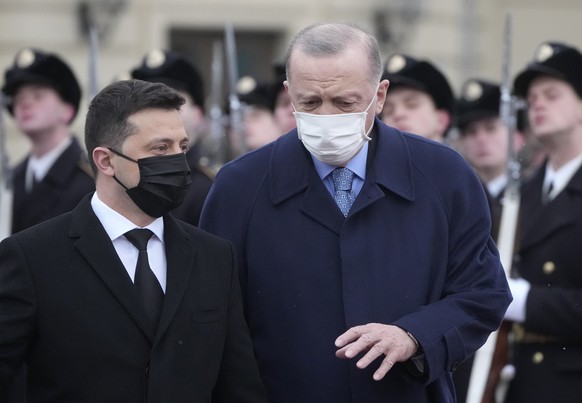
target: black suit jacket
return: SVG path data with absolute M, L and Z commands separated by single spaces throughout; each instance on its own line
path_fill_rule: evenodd
M 76 138 L 72 142 L 59 157 L 52 166 L 45 177 L 35 187 L 30 193 L 25 190 L 25 180 L 28 157 L 14 168 L 13 175 L 14 193 L 12 234 L 71 210 L 89 193 L 95 190 L 95 186 L 89 164 L 85 155 Z
M 30 402 L 169 402 L 263 402 L 264 397 L 246 324 L 243 315 L 233 250 L 231 244 L 168 216 L 165 220 L 165 243 L 167 258 L 167 287 L 159 327 L 154 335 L 132 282 L 103 227 L 93 212 L 88 195 L 73 211 L 7 238 L 0 245 L 0 383 L 6 383 L 24 360 L 28 366 L 27 393 Z

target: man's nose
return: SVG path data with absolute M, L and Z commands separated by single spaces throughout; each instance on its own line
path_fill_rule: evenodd
M 322 115 L 328 115 L 339 114 L 343 112 L 340 110 L 332 104 L 330 103 L 323 103 L 318 109 L 316 113 Z

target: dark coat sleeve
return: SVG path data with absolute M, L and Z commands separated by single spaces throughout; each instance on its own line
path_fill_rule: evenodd
M 256 363 L 247 325 L 243 315 L 241 292 L 237 274 L 234 247 L 229 243 L 233 269 L 231 273 L 230 284 L 230 298 L 228 312 L 227 334 L 220 372 L 213 396 L 213 401 L 217 403 L 242 402 L 254 403 L 266 402 L 266 394 L 259 376 L 259 372 Z
M 22 364 L 29 345 L 34 333 L 34 326 L 36 311 L 35 297 L 31 279 L 27 270 L 26 258 L 23 250 L 14 238 L 6 238 L 0 245 L 0 386 L 0 399 L 2 395 L 2 391 L 13 377 Z

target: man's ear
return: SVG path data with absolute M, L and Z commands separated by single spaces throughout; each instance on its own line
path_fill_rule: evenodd
M 73 106 L 67 103 L 63 102 L 62 107 L 62 116 L 64 121 L 67 125 L 71 123 L 75 115 L 76 110 Z
M 437 112 L 437 116 L 439 129 L 441 133 L 446 133 L 444 132 L 448 129 L 451 122 L 451 116 L 449 112 L 443 109 L 439 109 L 435 112 Z
M 112 152 L 108 149 L 104 147 L 96 147 L 92 153 L 93 160 L 96 166 L 98 171 L 108 176 L 114 176 L 115 172 L 114 168 L 112 165 L 111 160 Z
M 385 79 L 380 82 L 377 92 L 377 98 L 375 112 L 376 115 L 380 115 L 383 109 L 385 101 L 386 101 L 386 96 L 389 85 L 389 80 Z

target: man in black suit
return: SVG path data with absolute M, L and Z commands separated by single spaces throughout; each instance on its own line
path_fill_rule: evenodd
M 27 48 L 18 52 L 11 67 L 5 71 L 5 79 L 2 92 L 12 99 L 7 108 L 20 131 L 30 140 L 31 148 L 30 153 L 13 170 L 14 196 L 12 226 L 12 234 L 68 211 L 75 207 L 84 196 L 95 189 L 94 180 L 85 154 L 75 137 L 71 133 L 69 127 L 78 111 L 81 94 L 80 87 L 73 71 L 59 56 L 36 49 Z
M 94 98 L 88 110 L 85 131 L 85 142 L 96 177 L 96 193 L 88 196 L 72 211 L 7 238 L 0 245 L 0 385 L 4 385 L 24 361 L 28 364 L 27 397 L 29 402 L 182 402 L 264 402 L 265 398 L 243 314 L 234 254 L 231 244 L 177 220 L 167 213 L 181 201 L 189 183 L 189 171 L 184 153 L 188 148 L 188 139 L 179 112 L 183 98 L 163 84 L 132 80 L 111 84 Z M 147 234 L 144 244 L 138 245 L 136 231 Z

